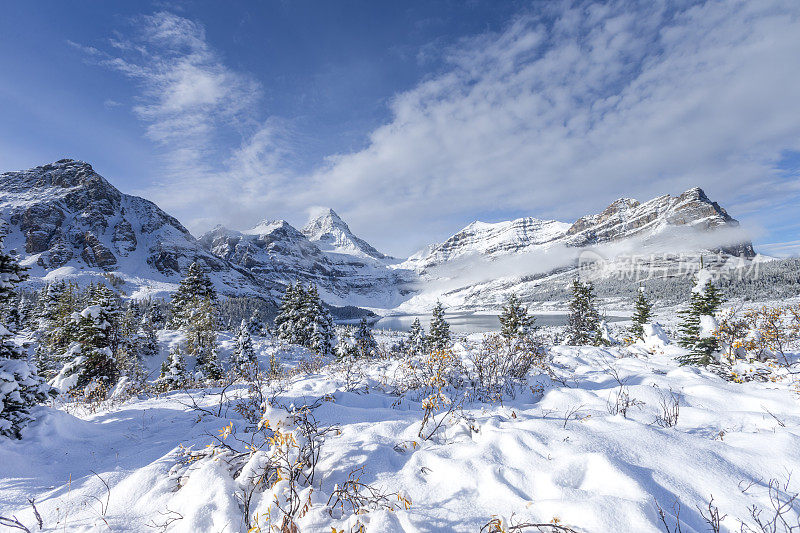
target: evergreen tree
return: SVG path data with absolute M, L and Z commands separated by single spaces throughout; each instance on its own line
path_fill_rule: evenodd
M 421 325 L 419 318 L 415 318 L 409 330 L 407 339 L 406 346 L 410 354 L 415 355 L 420 355 L 425 351 L 425 347 L 427 343 L 427 339 L 424 330 Z
M 639 287 L 637 299 L 634 305 L 634 312 L 632 318 L 632 323 L 631 332 L 635 339 L 644 339 L 644 325 L 648 323 L 652 313 L 651 306 L 645 295 L 643 287 Z
M 168 358 L 162 364 L 159 378 L 155 382 L 156 389 L 164 391 L 181 389 L 189 385 L 189 377 L 183 356 L 179 348 L 176 347 L 171 350 Z
M 190 266 L 186 275 L 181 282 L 178 288 L 172 297 L 171 308 L 171 312 L 172 316 L 171 325 L 176 328 L 184 327 L 193 311 L 190 306 L 197 301 L 205 300 L 209 300 L 212 304 L 216 303 L 217 297 L 212 283 L 210 279 L 197 263 L 193 262 Z
M 600 326 L 601 319 L 595 305 L 595 299 L 593 291 L 593 286 L 590 282 L 584 283 L 578 279 L 574 279 L 572 287 L 572 298 L 570 302 L 570 315 L 566 330 L 568 345 L 593 345 L 598 346 L 604 343 Z
M 161 329 L 165 326 L 166 322 L 166 318 L 162 309 L 162 305 L 164 305 L 164 301 L 160 299 L 156 301 L 149 301 L 147 307 L 148 312 L 151 322 L 155 330 Z
M 38 374 L 34 365 L 30 364 L 24 354 L 13 344 L 8 341 L 14 333 L 4 324 L 0 323 L 0 435 L 13 438 L 21 438 L 21 431 L 33 418 L 31 412 L 32 407 L 47 400 L 52 393 L 51 389 Z M 11 302 L 16 302 L 16 288 L 27 276 L 14 257 L 2 251 L 2 239 L 0 239 L 0 308 L 7 309 Z
M 264 324 L 260 317 L 258 310 L 254 310 L 249 319 L 247 326 L 251 335 L 263 336 L 264 332 Z
M 313 350 L 322 355 L 330 355 L 334 353 L 334 342 L 335 336 L 333 320 L 319 296 L 316 287 L 312 285 L 306 290 L 299 283 L 295 285 L 289 284 L 283 299 L 280 311 L 275 320 L 275 326 L 278 338 L 288 343 L 301 345 Z
M 153 356 L 158 354 L 160 350 L 158 345 L 157 328 L 155 324 L 151 313 L 147 312 L 143 316 L 140 322 L 138 330 L 139 335 L 138 348 L 139 353 L 143 356 Z
M 300 284 L 294 285 L 290 283 L 287 288 L 283 298 L 280 310 L 274 321 L 277 337 L 284 342 L 303 345 L 306 341 L 305 332 L 301 324 L 302 318 L 302 310 L 304 295 L 303 287 Z
M 511 294 L 502 309 L 499 319 L 501 326 L 501 336 L 509 341 L 526 336 L 535 329 L 535 318 L 528 314 L 528 309 L 522 305 L 516 294 Z
M 701 323 L 704 316 L 712 319 L 722 303 L 721 294 L 714 284 L 711 275 L 707 270 L 701 269 L 695 277 L 695 282 L 688 307 L 678 313 L 683 318 L 679 328 L 680 335 L 678 344 L 691 351 L 688 355 L 677 358 L 683 364 L 692 364 L 707 365 L 713 361 L 713 354 L 718 348 L 717 339 L 711 335 L 704 335 Z
M 231 359 L 231 370 L 237 377 L 244 378 L 252 377 L 251 376 L 256 368 L 257 360 L 253 345 L 248 322 L 243 319 L 239 328 L 235 346 Z
M 305 346 L 323 356 L 333 355 L 334 349 L 333 343 L 335 336 L 333 320 L 330 314 L 324 306 L 318 294 L 316 287 L 312 284 L 303 296 L 301 314 L 303 318 L 302 324 L 306 331 L 305 335 L 306 341 Z
M 218 357 L 216 337 L 217 331 L 217 320 L 214 302 L 208 296 L 190 302 L 189 310 L 185 318 L 186 346 L 186 353 L 195 357 L 195 373 L 199 379 L 217 380 L 221 378 L 223 374 L 222 367 Z
M 83 389 L 87 394 L 103 396 L 115 383 L 119 375 L 117 363 L 111 346 L 113 341 L 113 322 L 117 311 L 103 293 L 96 297 L 96 303 L 88 306 L 80 312 L 73 315 L 73 320 L 77 325 L 76 341 L 69 352 L 72 358 L 71 362 L 67 364 L 60 374 L 61 379 L 56 378 L 59 383 L 65 383 L 63 377 L 75 377 L 66 383 L 75 383 L 70 389 Z
M 44 289 L 39 299 L 38 314 L 40 329 L 45 329 L 53 327 L 57 324 L 59 318 L 61 301 L 63 295 L 66 291 L 66 283 L 62 280 L 49 283 Z
M 354 331 L 352 326 L 345 326 L 340 329 L 340 333 L 335 351 L 336 356 L 338 360 L 342 360 L 350 358 L 354 358 L 358 356 L 358 352 L 354 337 Z
M 429 333 L 427 337 L 428 348 L 431 350 L 446 350 L 450 345 L 450 327 L 445 318 L 444 307 L 438 300 L 432 312 L 432 319 L 429 328 Z
M 33 323 L 34 309 L 31 299 L 27 294 L 23 293 L 20 298 L 17 306 L 22 328 L 31 330 L 36 329 Z
M 377 354 L 378 345 L 372 334 L 372 330 L 366 318 L 362 318 L 360 322 L 359 326 L 354 335 L 354 340 L 357 357 L 371 357 Z

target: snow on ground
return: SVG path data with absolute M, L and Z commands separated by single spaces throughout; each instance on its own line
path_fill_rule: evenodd
M 749 520 L 751 505 L 770 513 L 767 484 L 773 478 L 784 482 L 800 468 L 800 417 L 796 387 L 785 373 L 774 381 L 731 383 L 706 370 L 678 366 L 673 359 L 682 351 L 665 342 L 663 332 L 654 330 L 648 344 L 607 348 L 555 346 L 549 349 L 556 380 L 536 372 L 527 375 L 527 385 L 501 403 L 465 403 L 463 419 L 449 421 L 431 440 L 418 438 L 422 416 L 421 393 L 396 394 L 392 385 L 403 362 L 387 358 L 354 366 L 330 364 L 315 373 L 296 373 L 284 382 L 275 402 L 296 407 L 326 397 L 313 412 L 321 426 L 336 425 L 339 431 L 328 434 L 321 450 L 310 510 L 297 522 L 301 531 L 343 530 L 354 521 L 328 514 L 325 505 L 336 483 L 341 485 L 354 468 L 364 467 L 360 480 L 390 493 L 401 491 L 413 502 L 409 510 L 373 511 L 361 518 L 369 531 L 477 531 L 495 515 L 522 521 L 550 522 L 555 519 L 580 531 L 663 531 L 656 503 L 662 507 L 671 526 L 679 503 L 682 532 L 709 531 L 701 513 L 711 498 L 725 517 L 722 531 L 740 531 L 739 520 Z M 34 531 L 35 519 L 27 498 L 34 498 L 47 531 L 245 531 L 235 481 L 218 460 L 199 461 L 181 489 L 169 473 L 181 458 L 179 445 L 199 450 L 214 442 L 220 430 L 230 423 L 239 435 L 246 435 L 248 423 L 231 408 L 219 408 L 219 388 L 136 398 L 94 411 L 74 405 L 39 408 L 39 419 L 25 431 L 23 441 L 0 440 L 0 516 L 15 516 Z M 285 350 L 263 338 L 255 342 L 263 364 L 273 352 L 291 369 L 303 358 L 302 350 Z M 676 427 L 663 427 L 655 422 L 675 394 L 680 408 Z M 633 403 L 626 416 L 608 413 L 622 382 Z M 473 334 L 455 347 L 456 353 L 465 354 L 481 336 Z M 245 386 L 235 386 L 226 393 L 231 399 L 245 395 Z M 798 519 L 796 506 L 788 512 L 791 524 Z M 800 491 L 800 483 L 789 480 L 789 490 Z M 161 342 L 176 341 L 166 333 Z

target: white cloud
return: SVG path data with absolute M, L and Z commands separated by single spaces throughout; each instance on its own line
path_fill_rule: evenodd
M 142 101 L 135 110 L 148 125 L 147 134 L 167 150 L 170 166 L 164 182 L 145 192 L 197 230 L 213 221 L 240 227 L 266 217 L 297 218 L 309 205 L 332 205 L 363 237 L 391 253 L 406 254 L 414 245 L 440 240 L 480 213 L 512 212 L 565 220 L 599 210 L 619 195 L 643 199 L 700 185 L 735 216 L 757 204 L 774 205 L 798 200 L 798 188 L 773 170 L 784 150 L 800 150 L 800 123 L 795 93 L 800 83 L 800 4 L 792 0 L 710 1 L 681 8 L 670 2 L 621 2 L 571 7 L 547 3 L 544 16 L 521 15 L 502 32 L 476 36 L 445 52 L 449 67 L 392 98 L 391 120 L 371 133 L 369 145 L 359 152 L 331 155 L 310 176 L 292 173 L 291 126 L 274 118 L 247 124 L 246 117 L 257 116 L 261 87 L 248 76 L 229 69 L 207 43 L 202 25 L 164 12 L 141 20 L 142 30 L 136 39 L 116 41 L 119 55 L 105 59 L 106 64 L 143 83 Z M 213 146 L 222 128 L 241 127 L 244 140 L 220 159 Z
M 676 13 L 652 7 L 634 13 L 629 3 L 593 8 L 567 10 L 550 26 L 534 18 L 522 18 L 500 35 L 483 36 L 452 55 L 453 69 L 397 96 L 393 105 L 394 121 L 373 132 L 370 146 L 361 152 L 333 157 L 317 177 L 317 187 L 354 220 L 354 227 L 370 227 L 368 237 L 399 231 L 415 234 L 432 222 L 489 210 L 520 210 L 537 216 L 563 218 L 597 210 L 619 195 L 649 197 L 698 185 L 725 202 L 764 197 L 774 200 L 783 186 L 771 170 L 782 149 L 800 149 L 800 123 L 797 119 L 795 89 L 800 81 L 800 29 L 798 4 L 786 2 L 711 2 Z

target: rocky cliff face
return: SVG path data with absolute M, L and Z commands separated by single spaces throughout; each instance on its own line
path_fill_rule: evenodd
M 612 203 L 601 213 L 579 218 L 565 233 L 565 242 L 571 246 L 584 246 L 616 241 L 648 234 L 655 234 L 670 227 L 681 227 L 709 233 L 716 229 L 738 227 L 739 223 L 734 219 L 716 202 L 712 202 L 700 188 L 692 188 L 678 196 L 664 195 L 643 203 L 627 198 L 620 199 Z M 740 243 L 722 245 L 716 250 L 733 255 L 755 256 L 752 245 L 748 240 Z
M 85 162 L 65 159 L 24 171 L 0 173 L 0 218 L 3 222 L 4 246 L 20 255 L 24 264 L 33 267 L 33 277 L 64 267 L 74 274 L 93 272 L 112 272 L 146 280 L 177 282 L 192 261 L 198 261 L 211 275 L 223 292 L 254 293 L 261 289 L 252 274 L 204 250 L 181 224 L 150 201 L 121 193 Z

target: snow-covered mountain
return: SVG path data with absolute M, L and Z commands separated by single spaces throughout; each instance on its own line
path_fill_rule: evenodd
M 353 234 L 345 222 L 332 210 L 328 209 L 311 219 L 301 232 L 285 221 L 263 221 L 253 228 L 245 231 L 235 231 L 220 226 L 202 236 L 198 241 L 205 249 L 217 256 L 247 269 L 259 278 L 282 284 L 297 282 L 316 283 L 325 301 L 337 305 L 356 305 L 385 308 L 397 305 L 408 291 L 405 287 L 408 273 L 401 269 L 388 268 L 393 261 Z
M 404 264 L 408 267 L 420 271 L 452 261 L 475 255 L 492 257 L 523 252 L 537 246 L 551 242 L 563 236 L 571 224 L 550 220 L 543 220 L 527 217 L 514 220 L 495 223 L 473 222 L 442 243 L 433 245 L 411 256 Z
M 197 261 L 207 270 L 220 292 L 227 294 L 263 294 L 278 287 L 266 286 L 249 271 L 207 252 L 178 221 L 147 200 L 122 193 L 94 171 L 90 164 L 69 159 L 59 161 L 27 170 L 0 174 L 0 217 L 5 248 L 20 255 L 22 264 L 31 267 L 31 282 L 57 277 L 85 280 L 111 273 L 125 280 L 124 290 L 139 295 L 168 292 L 173 289 L 192 261 Z
M 423 280 L 420 291 L 401 306 L 400 311 L 414 312 L 429 308 L 438 299 L 444 300 L 451 308 L 466 309 L 497 308 L 511 291 L 529 298 L 548 284 L 569 282 L 581 267 L 581 274 L 599 281 L 629 274 L 632 269 L 647 275 L 684 276 L 702 257 L 722 264 L 734 257 L 754 258 L 755 254 L 751 242 L 739 227 L 739 223 L 699 188 L 692 188 L 677 196 L 664 195 L 643 203 L 629 198 L 617 199 L 600 213 L 581 217 L 572 224 L 528 218 L 496 223 L 473 222 L 442 243 L 430 246 L 412 256 L 399 266 L 418 272 Z
M 139 296 L 172 291 L 191 261 L 201 262 L 223 294 L 258 295 L 276 301 L 288 282 L 316 283 L 327 303 L 401 311 L 421 311 L 440 298 L 456 309 L 495 308 L 510 291 L 529 296 L 546 284 L 567 281 L 588 254 L 601 267 L 592 275 L 608 278 L 630 267 L 625 261 L 632 254 L 648 256 L 644 264 L 672 269 L 718 251 L 722 257 L 754 257 L 752 245 L 740 230 L 738 222 L 697 187 L 676 196 L 664 195 L 643 203 L 627 198 L 618 199 L 598 214 L 583 216 L 573 223 L 527 218 L 495 223 L 474 222 L 441 243 L 434 244 L 403 261 L 388 257 L 354 234 L 345 222 L 331 209 L 318 210 L 300 231 L 284 220 L 265 221 L 244 232 L 218 227 L 196 239 L 175 219 L 147 200 L 120 192 L 84 162 L 66 159 L 24 171 L 0 173 L 0 212 L 6 248 L 20 255 L 23 264 L 30 266 L 33 283 L 57 277 L 92 279 L 112 273 L 126 282 L 122 290 Z
M 472 256 L 494 259 L 504 256 L 548 249 L 557 245 L 575 248 L 581 248 L 634 239 L 645 247 L 672 240 L 673 235 L 687 238 L 685 250 L 690 251 L 722 252 L 731 255 L 750 257 L 755 255 L 750 241 L 732 231 L 725 235 L 720 231 L 715 232 L 721 239 L 708 238 L 716 230 L 736 230 L 740 224 L 715 202 L 710 201 L 701 188 L 692 188 L 678 196 L 664 195 L 643 203 L 631 198 L 619 198 L 600 213 L 581 217 L 572 224 L 550 220 L 525 218 L 495 223 L 473 222 L 442 243 L 433 245 L 411 256 L 403 265 L 421 272 L 457 260 Z
M 325 208 L 315 213 L 301 231 L 310 241 L 315 243 L 322 249 L 328 252 L 367 257 L 380 260 L 391 259 L 377 250 L 365 241 L 353 234 L 347 224 L 331 209 Z

